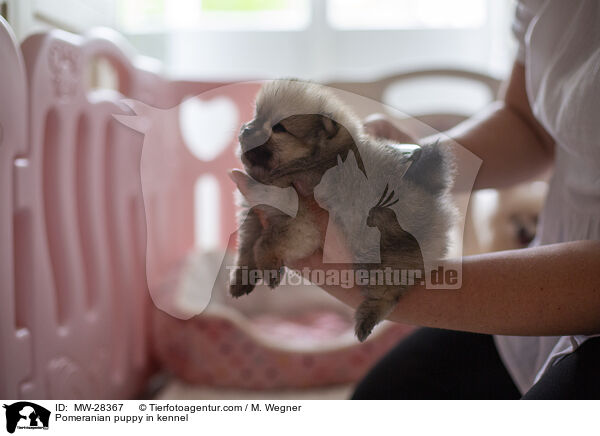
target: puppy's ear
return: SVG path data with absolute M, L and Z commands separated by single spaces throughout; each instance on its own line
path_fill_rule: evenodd
M 333 137 L 338 133 L 340 126 L 339 124 L 327 116 L 322 115 L 320 116 L 324 131 L 325 131 L 327 138 L 331 138 Z
M 405 179 L 409 180 L 423 187 L 432 193 L 438 194 L 447 190 L 451 187 L 454 171 L 454 164 L 453 157 L 450 151 L 445 147 L 436 142 L 432 144 L 427 144 L 422 146 L 419 153 L 411 156 L 412 163 L 404 175 Z

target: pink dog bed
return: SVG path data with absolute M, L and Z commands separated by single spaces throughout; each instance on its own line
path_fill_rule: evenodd
M 316 287 L 309 285 L 283 286 L 274 290 L 261 286 L 248 296 L 235 300 L 228 295 L 225 286 L 220 287 L 203 313 L 186 320 L 175 318 L 159 310 L 154 310 L 153 323 L 154 351 L 161 364 L 180 378 L 190 383 L 231 388 L 270 389 L 312 387 L 357 381 L 391 347 L 412 330 L 410 326 L 387 322 L 379 326 L 365 343 L 359 343 L 354 336 L 352 311 Z M 177 297 L 177 284 L 171 284 L 169 292 L 170 298 Z

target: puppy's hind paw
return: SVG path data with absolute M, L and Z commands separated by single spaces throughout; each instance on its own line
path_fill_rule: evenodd
M 371 333 L 378 321 L 372 317 L 371 319 L 367 318 L 368 319 L 357 320 L 355 327 L 355 333 L 357 337 L 360 342 L 364 342 L 368 337 Z
M 380 300 L 366 299 L 358 307 L 355 314 L 355 333 L 360 342 L 364 342 L 371 333 L 374 328 L 381 320 L 385 318 L 385 314 L 389 312 L 389 306 Z

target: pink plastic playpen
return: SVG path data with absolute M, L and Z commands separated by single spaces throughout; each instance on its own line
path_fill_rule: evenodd
M 152 142 L 168 144 L 144 163 L 154 178 L 145 181 L 143 197 L 140 168 L 144 136 L 114 119 L 115 114 L 134 115 L 122 101 L 125 96 L 153 108 L 172 109 L 186 96 L 227 97 L 236 105 L 240 120 L 250 119 L 257 84 L 236 87 L 233 95 L 218 83 L 169 81 L 138 65 L 140 59 L 120 49 L 114 34 L 82 37 L 58 31 L 30 36 L 19 48 L 6 22 L 0 21 L 0 305 L 2 312 L 0 319 L 0 396 L 6 398 L 130 398 L 140 393 L 151 373 L 161 366 L 201 383 L 255 387 L 307 386 L 325 382 L 346 382 L 356 379 L 406 327 L 395 329 L 378 347 L 371 343 L 309 354 L 254 341 L 230 316 L 201 316 L 183 322 L 156 310 L 149 297 L 147 282 L 161 280 L 180 264 L 194 246 L 193 191 L 197 177 L 211 173 L 220 188 L 221 243 L 227 244 L 234 223 L 233 186 L 224 170 L 238 165 L 234 153 L 236 134 L 232 132 L 229 146 L 207 163 L 189 153 L 178 130 L 177 117 L 162 117 L 160 126 L 152 125 L 153 135 L 146 134 L 145 148 Z M 210 346 L 223 350 L 236 344 L 255 359 L 254 367 L 265 365 L 270 373 L 249 383 L 248 369 L 230 358 L 227 364 L 236 377 L 204 370 L 200 363 L 215 356 Z M 97 57 L 108 59 L 118 74 L 118 91 L 88 89 L 85 78 L 86 67 Z M 350 351 L 354 352 L 354 371 L 339 370 L 339 358 Z M 156 244 L 149 259 L 146 255 L 147 244 Z M 224 336 L 214 344 L 205 338 Z

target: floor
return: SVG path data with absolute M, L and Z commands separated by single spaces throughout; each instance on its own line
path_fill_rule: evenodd
M 319 399 L 322 400 L 335 400 L 348 399 L 353 391 L 353 385 L 341 385 L 323 388 L 313 389 L 273 391 L 258 391 L 227 389 L 221 389 L 190 385 L 176 380 L 172 380 L 154 397 L 160 400 L 242 400 L 259 399 L 288 400 L 292 399 L 301 400 Z

